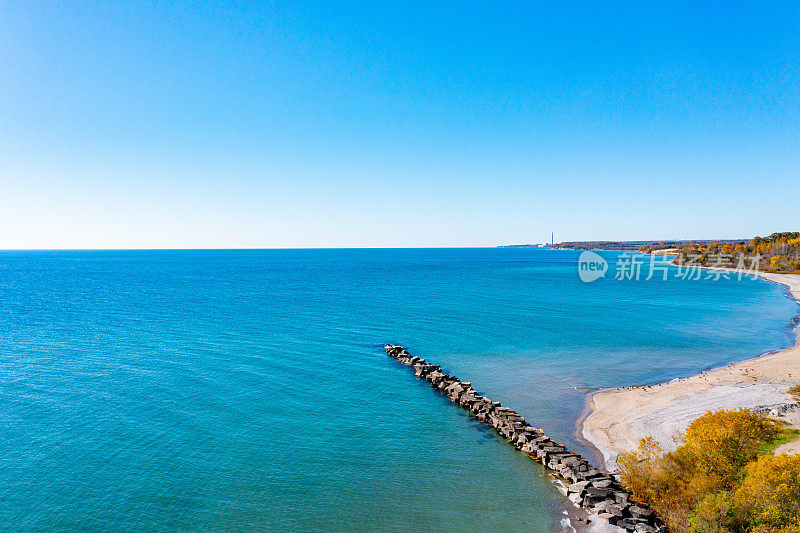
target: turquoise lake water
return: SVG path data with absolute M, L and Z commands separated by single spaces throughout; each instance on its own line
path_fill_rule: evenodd
M 577 252 L 524 249 L 2 252 L 0 261 L 0 530 L 275 530 L 330 531 L 363 530 L 557 531 L 562 498 L 537 466 L 382 352 L 383 343 L 398 343 L 474 385 L 482 393 L 513 408 L 554 437 L 589 455 L 573 431 L 588 389 L 646 383 L 684 375 L 793 344 L 791 320 L 799 311 L 782 287 L 759 280 L 601 280 L 586 284 L 577 279 Z M 602 253 L 614 265 L 617 253 Z

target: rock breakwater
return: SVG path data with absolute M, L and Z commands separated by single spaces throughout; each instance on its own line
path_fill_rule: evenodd
M 667 529 L 647 506 L 633 501 L 629 493 L 622 488 L 615 477 L 594 467 L 580 455 L 569 451 L 565 446 L 547 437 L 543 430 L 529 425 L 519 413 L 479 394 L 472 386 L 471 382 L 464 382 L 442 371 L 441 367 L 408 353 L 402 346 L 388 344 L 385 348 L 387 354 L 413 369 L 416 376 L 427 381 L 457 404 L 472 413 L 476 419 L 489 425 L 518 449 L 541 464 L 562 480 L 567 490 L 567 497 L 575 504 L 595 514 L 602 520 L 626 530 L 641 533 L 665 533 Z

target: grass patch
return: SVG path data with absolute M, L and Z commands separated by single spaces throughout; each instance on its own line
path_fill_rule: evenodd
M 758 450 L 758 454 L 761 455 L 772 453 L 777 448 L 782 445 L 795 440 L 800 436 L 800 430 L 793 428 L 783 427 L 773 442 L 764 445 Z M 786 422 L 780 421 L 784 425 L 788 424 Z

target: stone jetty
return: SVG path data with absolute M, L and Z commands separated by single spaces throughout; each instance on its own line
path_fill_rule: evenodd
M 472 413 L 476 419 L 491 426 L 504 438 L 531 458 L 539 462 L 563 482 L 567 490 L 567 497 L 575 504 L 597 515 L 600 519 L 625 530 L 640 533 L 667 533 L 667 528 L 647 506 L 633 501 L 629 493 L 622 488 L 615 477 L 596 468 L 578 454 L 570 452 L 565 446 L 548 438 L 543 430 L 529 425 L 521 415 L 513 410 L 478 394 L 470 382 L 462 382 L 457 378 L 442 371 L 440 367 L 408 353 L 403 347 L 396 345 L 385 345 L 387 354 L 413 369 L 416 376 L 426 380 L 455 403 Z

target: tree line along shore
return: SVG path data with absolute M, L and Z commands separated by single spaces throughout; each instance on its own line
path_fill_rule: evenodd
M 744 268 L 776 273 L 800 273 L 800 232 L 771 233 L 768 237 L 755 237 L 747 241 L 725 241 L 691 242 L 676 246 L 675 243 L 655 243 L 641 246 L 638 250 L 644 253 L 655 253 L 668 249 L 676 256 L 674 262 L 683 266 L 698 266 L 728 268 Z
M 639 241 L 572 241 L 557 243 L 550 245 L 513 245 L 504 247 L 544 247 L 557 250 L 595 250 L 618 251 L 637 251 L 649 254 L 666 254 L 675 255 L 675 263 L 681 265 L 726 268 L 744 268 L 776 273 L 800 273 L 800 231 L 774 233 L 766 237 L 755 237 L 751 239 L 683 240 Z

